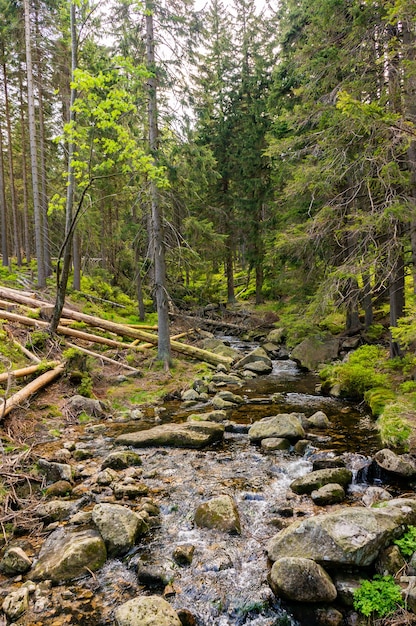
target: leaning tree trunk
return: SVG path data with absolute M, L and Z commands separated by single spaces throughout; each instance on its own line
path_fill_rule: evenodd
M 25 28 L 26 62 L 28 100 L 29 135 L 32 179 L 33 197 L 33 202 L 35 229 L 35 242 L 38 268 L 37 271 L 38 285 L 42 288 L 46 286 L 46 275 L 44 259 L 43 230 L 39 191 L 39 178 L 37 158 L 37 142 L 35 112 L 34 83 L 32 61 L 29 0 L 23 0 Z
M 158 320 L 158 359 L 164 362 L 167 368 L 171 361 L 171 355 L 169 329 L 168 302 L 166 283 L 165 247 L 162 209 L 160 199 L 160 192 L 153 179 L 150 184 L 152 233 L 154 270 L 154 286 Z M 154 5 L 152 0 L 146 0 L 146 50 L 147 66 L 151 74 L 147 82 L 148 92 L 149 149 L 156 164 L 158 159 L 158 131 L 157 120 L 158 112 L 156 71 L 153 14 Z

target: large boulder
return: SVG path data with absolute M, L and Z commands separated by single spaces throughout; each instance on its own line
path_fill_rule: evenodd
M 138 466 L 142 465 L 142 461 L 140 456 L 136 453 L 132 451 L 128 450 L 118 451 L 112 452 L 106 457 L 102 463 L 101 467 L 103 470 L 109 468 L 116 470 L 120 470 L 125 469 L 132 466 Z
M 144 534 L 143 530 L 147 530 L 147 524 L 143 529 L 143 520 L 133 511 L 127 507 L 116 504 L 101 503 L 96 505 L 92 512 L 92 519 L 104 540 L 107 548 L 108 556 L 113 557 L 119 556 L 127 553 L 133 546 L 136 540 L 140 534 Z
M 304 437 L 305 433 L 300 420 L 296 413 L 289 413 L 287 414 L 280 414 L 264 418 L 258 421 L 251 426 L 248 433 L 250 440 L 254 442 L 260 441 L 267 438 L 285 438 L 291 440 L 297 440 Z
M 381 549 L 394 537 L 402 533 L 402 524 L 414 524 L 416 520 L 416 499 L 402 498 L 383 503 L 379 508 L 352 507 L 294 522 L 271 539 L 266 550 L 272 562 L 285 557 L 302 557 L 312 559 L 321 564 L 365 567 L 373 562 Z
M 141 597 L 133 598 L 116 609 L 115 614 L 115 621 L 117 626 L 181 626 L 181 622 L 177 614 L 168 602 L 159 596 L 143 596 Z
M 325 485 L 337 483 L 338 484 L 344 486 L 348 485 L 352 479 L 352 472 L 345 468 L 330 468 L 313 471 L 306 475 L 296 479 L 290 484 L 290 488 L 297 494 L 310 494 L 314 491 L 319 489 Z
M 21 547 L 16 546 L 8 548 L 0 560 L 0 572 L 10 576 L 21 574 L 26 572 L 32 567 L 32 561 Z
M 295 347 L 291 354 L 291 358 L 295 361 L 302 367 L 309 370 L 316 370 L 321 363 L 329 362 L 337 358 L 339 349 L 339 340 L 331 335 L 328 335 L 323 337 L 319 336 L 308 337 Z
M 108 417 L 108 413 L 106 405 L 100 400 L 89 398 L 79 395 L 73 395 L 67 402 L 65 406 L 65 410 L 70 416 L 78 417 L 82 413 L 86 413 L 88 416 L 96 418 L 103 418 Z
M 327 573 L 320 565 L 309 559 L 296 557 L 284 557 L 274 563 L 270 573 L 269 579 L 270 585 L 275 595 L 287 600 L 301 602 L 330 602 L 334 601 L 337 595 L 336 589 L 331 579 Z
M 38 580 L 51 580 L 54 584 L 75 579 L 85 575 L 90 571 L 94 571 L 100 568 L 106 562 L 107 554 L 104 542 L 100 534 L 94 530 L 86 530 L 73 532 L 62 529 L 58 529 L 49 536 L 44 543 L 39 555 L 39 559 L 29 574 L 31 579 Z
M 202 348 L 206 350 L 222 356 L 230 357 L 233 359 L 237 359 L 241 353 L 227 345 L 219 339 L 212 338 L 208 338 L 203 340 L 202 344 Z
M 375 462 L 383 469 L 388 472 L 395 474 L 397 476 L 404 478 L 413 478 L 416 474 L 416 463 L 413 457 L 407 454 L 397 455 L 392 450 L 384 449 L 377 452 L 374 457 Z
M 165 424 L 146 430 L 124 434 L 116 437 L 116 443 L 123 445 L 131 445 L 135 447 L 164 446 L 170 446 L 182 448 L 193 448 L 198 449 L 211 444 L 222 440 L 224 433 L 224 425 L 206 421 L 194 421 L 189 423 L 175 424 Z
M 319 506 L 324 506 L 338 503 L 342 502 L 345 498 L 345 493 L 344 489 L 340 484 L 334 483 L 329 483 L 316 490 L 312 491 L 311 497 L 315 504 Z
M 215 529 L 234 534 L 241 534 L 241 528 L 239 515 L 237 507 L 233 499 L 227 495 L 223 495 L 212 499 L 202 504 L 197 508 L 194 519 L 196 524 L 201 527 L 205 527 Z

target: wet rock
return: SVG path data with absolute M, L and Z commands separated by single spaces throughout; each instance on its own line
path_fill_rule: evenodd
M 364 505 L 368 507 L 380 502 L 391 500 L 393 496 L 386 490 L 380 487 L 376 486 L 369 486 L 366 490 L 361 499 Z
M 404 478 L 410 478 L 416 476 L 416 463 L 413 457 L 408 454 L 397 455 L 392 450 L 384 449 L 377 452 L 374 457 L 375 462 L 384 470 Z
M 215 410 L 207 413 L 195 414 L 190 415 L 187 419 L 187 422 L 191 422 L 195 421 L 197 422 L 206 421 L 210 421 L 220 423 L 224 423 L 227 419 L 227 413 L 223 410 Z
M 234 364 L 235 369 L 250 369 L 250 365 L 261 362 L 267 365 L 270 372 L 272 368 L 272 363 L 270 358 L 262 347 L 258 347 L 242 358 Z
M 321 563 L 336 565 L 353 565 L 364 567 L 371 564 L 376 558 L 380 550 L 391 538 L 401 533 L 401 524 L 413 524 L 416 519 L 416 499 L 401 498 L 384 503 L 380 509 L 370 509 L 363 507 L 351 507 L 297 521 L 276 535 L 269 543 L 267 549 L 269 557 L 272 561 L 288 556 L 309 558 Z
M 32 566 L 32 561 L 21 547 L 12 547 L 7 549 L 0 561 L 0 572 L 10 576 L 13 576 L 27 572 Z
M 283 438 L 279 438 L 273 437 L 275 438 L 267 438 L 261 440 L 261 448 L 265 451 L 286 450 L 290 449 L 291 445 L 288 439 Z
M 325 485 L 332 483 L 337 483 L 340 485 L 345 486 L 351 482 L 352 478 L 352 472 L 345 468 L 334 468 L 332 469 L 325 469 L 314 471 L 293 481 L 290 485 L 290 487 L 296 494 L 310 494 L 314 491 L 319 489 Z
M 115 614 L 115 621 L 117 626 L 181 626 L 181 622 L 177 614 L 167 601 L 158 596 L 142 596 L 130 600 L 116 609 Z
M 29 589 L 23 586 L 15 591 L 8 594 L 4 600 L 2 605 L 2 609 L 6 616 L 12 621 L 17 619 L 27 611 L 29 604 Z
M 324 469 L 343 468 L 346 466 L 344 461 L 338 457 L 328 457 L 314 458 L 313 456 L 311 457 L 312 463 L 312 467 L 313 471 L 321 470 Z
M 122 435 L 116 438 L 116 443 L 124 445 L 130 445 L 138 447 L 157 446 L 173 446 L 181 448 L 193 448 L 198 449 L 211 444 L 222 440 L 224 433 L 224 425 L 204 421 L 180 424 L 167 424 L 155 427 L 148 430 L 130 433 Z
M 109 557 L 115 557 L 125 554 L 132 548 L 140 534 L 142 534 L 142 523 L 137 514 L 127 507 L 115 504 L 110 504 L 102 503 L 95 506 L 92 512 L 92 519 L 104 540 Z
M 142 466 L 142 460 L 140 456 L 136 453 L 128 450 L 123 451 L 116 451 L 109 454 L 104 460 L 101 465 L 101 469 L 109 468 L 115 470 L 120 470 L 125 469 L 132 466 Z
M 189 390 L 186 390 L 181 393 L 181 397 L 182 401 L 197 401 L 200 399 L 200 395 L 196 390 L 192 389 L 187 389 Z
M 158 589 L 163 590 L 171 581 L 173 577 L 172 572 L 167 572 L 165 568 L 157 565 L 139 564 L 137 571 L 138 582 L 149 588 Z
M 259 375 L 266 375 L 272 372 L 273 366 L 272 368 L 272 364 L 271 360 L 270 363 L 266 363 L 263 361 L 255 361 L 257 362 L 250 363 L 244 366 L 244 370 L 247 371 L 252 372 Z
M 216 394 L 212 400 L 212 402 L 216 408 L 223 408 L 216 406 L 219 400 L 229 403 L 232 405 L 239 405 L 244 403 L 244 399 L 239 395 L 235 394 L 230 391 L 221 391 Z
M 70 531 L 60 528 L 51 534 L 44 543 L 39 555 L 39 559 L 30 572 L 30 577 L 35 580 L 50 580 L 54 583 L 76 579 L 92 571 L 99 569 L 106 562 L 107 554 L 104 542 L 100 534 L 94 530 Z
M 202 348 L 214 353 L 217 354 L 235 359 L 239 358 L 240 354 L 238 351 L 228 346 L 222 341 L 218 339 L 212 338 L 208 338 L 203 340 L 202 344 Z
M 135 499 L 148 494 L 149 490 L 148 486 L 144 483 L 140 482 L 134 482 L 130 484 L 119 483 L 113 484 L 113 489 L 114 495 L 117 499 L 121 499 L 125 498 L 134 500 Z
M 274 563 L 270 573 L 269 583 L 273 591 L 277 596 L 287 600 L 302 602 L 330 602 L 334 601 L 337 595 L 336 589 L 331 579 L 327 573 L 320 565 L 309 559 L 296 557 L 286 557 L 278 560 Z
M 197 622 L 195 617 L 191 612 L 186 609 L 180 609 L 176 612 L 179 618 L 182 625 L 183 626 L 197 626 Z
M 316 428 L 324 429 L 329 427 L 330 426 L 330 422 L 326 414 L 322 411 L 318 411 L 311 416 L 307 420 L 310 425 Z
M 255 442 L 268 438 L 285 438 L 291 440 L 296 440 L 304 437 L 305 433 L 297 414 L 293 413 L 287 414 L 280 414 L 273 416 L 264 418 L 253 424 L 249 430 L 249 440 Z
M 62 521 L 67 519 L 71 516 L 75 514 L 84 503 L 84 499 L 80 499 L 76 500 L 54 500 L 39 504 L 34 513 L 43 520 L 42 521 L 46 524 L 57 521 Z
M 76 417 L 85 412 L 88 416 L 96 418 L 104 418 L 108 416 L 106 405 L 99 400 L 89 398 L 79 395 L 75 395 L 69 399 L 65 406 L 66 412 Z
M 38 467 L 41 472 L 44 473 L 48 482 L 56 482 L 60 480 L 64 480 L 70 482 L 72 481 L 72 470 L 70 465 L 66 464 L 59 463 L 47 461 L 46 459 L 38 459 Z
M 82 461 L 88 459 L 93 458 L 94 454 L 92 451 L 85 448 L 78 448 L 73 452 L 73 456 L 74 460 L 78 461 Z
M 173 553 L 173 557 L 176 562 L 180 565 L 191 565 L 192 561 L 195 550 L 195 546 L 191 544 L 184 544 L 176 547 Z
M 346 574 L 337 574 L 333 579 L 337 592 L 337 600 L 345 606 L 352 607 L 354 602 L 354 594 L 357 589 L 361 586 L 360 580 L 356 577 L 350 576 Z
M 236 504 L 232 498 L 226 494 L 212 499 L 202 504 L 197 508 L 194 519 L 195 523 L 201 527 L 205 527 L 235 534 L 241 534 L 241 528 L 238 510 Z
M 266 341 L 272 343 L 279 344 L 284 340 L 286 332 L 285 329 L 281 328 L 277 328 L 272 330 L 267 334 Z
M 295 361 L 302 367 L 309 370 L 316 370 L 320 364 L 332 361 L 337 358 L 339 347 L 339 340 L 331 335 L 323 336 L 308 337 L 294 348 L 291 354 L 291 358 Z
M 73 488 L 70 482 L 64 480 L 60 480 L 54 483 L 53 483 L 46 488 L 45 493 L 45 497 L 48 498 L 63 497 L 71 494 Z
M 336 609 L 332 607 L 327 608 L 321 608 L 316 610 L 316 618 L 318 626 L 341 626 L 344 622 L 344 618 L 341 612 Z
M 240 377 L 234 374 L 218 373 L 219 374 L 214 374 L 211 379 L 213 383 L 220 384 L 218 383 L 223 383 L 227 385 L 235 385 L 240 386 L 242 385 L 242 381 Z
M 342 486 L 336 483 L 330 483 L 325 485 L 317 490 L 312 491 L 311 497 L 315 504 L 322 506 L 338 503 L 342 502 L 345 498 L 345 492 Z
M 406 567 L 406 561 L 402 555 L 397 545 L 391 545 L 381 550 L 375 562 L 375 568 L 377 572 L 383 576 L 388 575 L 396 576 L 398 572 Z
M 107 486 L 111 484 L 116 481 L 117 481 L 118 477 L 118 476 L 117 472 L 109 468 L 106 468 L 97 474 L 96 479 L 97 484 L 103 486 Z
M 309 440 L 304 439 L 300 439 L 302 440 L 297 441 L 294 446 L 294 450 L 297 454 L 302 455 L 304 454 L 307 448 L 310 444 Z

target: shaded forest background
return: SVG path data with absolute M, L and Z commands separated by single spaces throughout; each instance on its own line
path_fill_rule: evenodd
M 105 299 L 107 281 L 116 292 L 138 298 L 140 318 L 153 306 L 166 308 L 167 299 L 180 308 L 197 308 L 210 302 L 267 301 L 292 325 L 293 343 L 317 324 L 351 330 L 363 327 L 377 331 L 374 315 L 392 329 L 391 356 L 416 339 L 414 296 L 416 289 L 416 14 L 414 1 L 320 0 L 284 0 L 259 8 L 253 0 L 211 1 L 196 12 L 192 0 L 81 2 L 0 0 L 0 216 L 3 277 L 20 266 L 28 268 L 40 289 L 53 282 L 66 291 L 66 267 L 71 291 L 92 290 Z

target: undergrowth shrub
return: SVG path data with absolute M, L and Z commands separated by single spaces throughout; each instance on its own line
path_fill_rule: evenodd
M 354 352 L 350 354 L 349 359 L 345 362 L 327 366 L 321 370 L 320 375 L 321 379 L 331 386 L 338 385 L 342 395 L 356 399 L 361 399 L 368 390 L 374 388 L 390 388 L 390 383 L 389 376 L 385 373 L 378 371 L 383 365 L 387 355 L 385 349 L 380 346 L 372 345 L 363 345 Z
M 396 395 L 391 389 L 387 389 L 383 387 L 377 387 L 367 390 L 364 395 L 364 399 L 370 408 L 373 416 L 378 417 L 381 415 L 387 404 L 388 404 L 394 401 L 396 397 Z
M 398 584 L 396 584 L 393 577 L 389 575 L 387 576 L 375 575 L 373 580 L 362 580 L 360 586 L 354 593 L 354 608 L 367 617 L 373 616 L 382 617 L 391 614 L 396 610 L 398 606 L 403 606 L 404 602 L 401 596 L 401 590 Z
M 407 448 L 408 444 L 408 439 L 412 430 L 406 416 L 414 415 L 414 409 L 403 401 L 398 401 L 386 405 L 377 421 L 377 426 L 383 443 L 394 448 Z
M 394 541 L 394 544 L 398 546 L 401 552 L 404 557 L 411 557 L 416 550 L 416 526 L 409 525 L 407 531 L 401 538 Z

